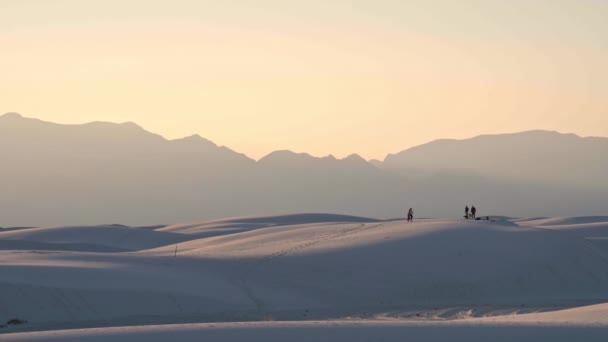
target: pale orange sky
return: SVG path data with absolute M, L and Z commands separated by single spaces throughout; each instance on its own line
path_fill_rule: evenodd
M 206 1 L 184 0 L 160 1 L 128 0 L 85 1 L 69 0 L 0 0 L 0 112 L 15 111 L 34 118 L 63 123 L 82 123 L 91 121 L 136 122 L 149 130 L 172 139 L 196 133 L 258 159 L 272 150 L 288 149 L 320 156 L 330 154 L 340 157 L 356 152 L 367 158 L 378 158 L 437 138 L 465 138 L 479 134 L 545 129 L 608 137 L 608 2 L 597 0 L 482 1 L 392 0 L 281 1 L 277 0 Z

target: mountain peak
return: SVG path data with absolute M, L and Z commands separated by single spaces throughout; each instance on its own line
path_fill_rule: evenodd
M 363 162 L 367 162 L 364 158 L 359 155 L 355 153 L 351 154 L 342 160 L 350 161 Z
M 508 147 L 516 143 L 521 143 L 525 141 L 529 144 L 546 144 L 550 141 L 554 142 L 566 140 L 578 139 L 582 140 L 583 138 L 575 134 L 558 132 L 559 131 L 545 130 L 537 129 L 510 133 L 484 134 L 464 139 L 437 139 L 424 144 L 414 146 L 400 152 L 388 154 L 382 163 L 391 163 L 398 159 L 405 159 L 406 155 L 414 153 L 429 153 L 429 149 L 444 150 L 448 148 L 453 149 L 464 146 L 474 147 L 480 149 L 484 149 L 494 145 L 487 145 L 502 142 L 506 143 L 504 147 Z
M 26 117 L 16 112 L 8 112 L 0 116 L 0 123 L 7 125 L 10 127 L 23 127 L 32 125 L 37 126 L 43 124 L 50 124 L 38 119 Z
M 24 118 L 21 114 L 14 112 L 8 112 L 0 116 L 0 119 L 22 119 Z
M 288 150 L 278 150 L 272 152 L 260 159 L 260 161 L 265 160 L 289 159 L 293 159 L 297 158 L 304 157 L 312 158 L 313 157 L 306 153 L 298 153 Z
M 211 141 L 205 138 L 204 138 L 197 134 L 194 134 L 183 138 L 172 140 L 173 142 L 180 143 L 188 143 L 200 145 L 205 145 L 211 147 L 218 147 L 218 145 Z
M 321 160 L 318 158 L 316 158 L 306 153 L 298 153 L 288 150 L 277 150 L 279 151 L 274 151 L 265 156 L 258 161 L 260 163 L 287 164 L 300 163 L 308 161 Z
M 124 127 L 136 129 L 140 129 L 143 130 L 143 128 L 139 125 L 133 122 L 129 121 L 127 122 L 121 123 L 120 125 Z
M 366 160 L 358 154 L 354 153 L 342 159 L 340 161 L 351 167 L 355 167 L 359 168 L 362 167 L 367 168 L 372 167 L 370 168 L 375 168 L 376 166 Z
M 481 138 L 507 138 L 505 139 L 516 137 L 576 137 L 581 138 L 577 135 L 572 133 L 565 133 L 557 131 L 552 130 L 548 130 L 536 129 L 537 130 L 532 130 L 515 132 L 511 133 L 487 134 L 483 134 L 473 138 L 467 139 L 457 140 L 459 141 L 463 141 Z

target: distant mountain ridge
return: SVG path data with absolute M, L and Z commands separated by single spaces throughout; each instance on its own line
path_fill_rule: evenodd
M 275 151 L 257 161 L 197 135 L 173 140 L 166 139 L 129 122 L 120 124 L 97 122 L 79 125 L 60 125 L 9 113 L 0 117 L 0 226 L 12 226 L 117 222 L 136 225 L 157 224 L 234 216 L 272 214 L 295 212 L 329 212 L 383 218 L 403 216 L 404 207 L 415 207 L 417 212 L 426 216 L 460 216 L 460 207 L 471 202 L 494 214 L 542 216 L 606 214 L 605 204 L 608 197 L 607 165 L 608 138 L 586 138 L 543 131 L 479 137 L 465 140 L 440 140 L 406 150 L 380 161 L 367 161 L 356 153 L 340 160 L 332 156 L 317 158 L 305 153 Z
M 594 137 L 583 138 L 573 134 L 564 134 L 556 132 L 536 130 L 524 132 L 496 135 L 485 135 L 463 140 L 438 140 L 406 150 L 396 154 L 389 154 L 382 164 L 383 168 L 406 172 L 416 170 L 467 170 L 482 176 L 522 182 L 537 182 L 545 184 L 560 184 L 564 185 L 608 188 L 608 182 L 603 175 L 608 173 L 608 138 Z

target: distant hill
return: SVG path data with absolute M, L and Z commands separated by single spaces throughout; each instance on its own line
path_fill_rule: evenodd
M 5 225 L 27 222 L 38 225 L 67 223 L 110 222 L 150 222 L 147 216 L 156 222 L 184 217 L 198 218 L 197 211 L 202 206 L 221 214 L 230 214 L 212 205 L 212 197 L 221 198 L 225 192 L 225 183 L 237 185 L 255 164 L 254 160 L 197 136 L 175 140 L 167 140 L 160 136 L 146 131 L 134 124 L 93 123 L 81 125 L 61 125 L 22 117 L 16 114 L 8 114 L 0 117 L 0 158 L 3 162 L 0 181 L 3 196 L 0 196 L 0 221 Z M 238 199 L 233 204 L 238 209 Z
M 398 170 L 403 174 L 448 171 L 473 174 L 502 180 L 566 186 L 608 189 L 608 138 L 593 137 L 583 138 L 575 135 L 546 131 L 529 131 L 514 134 L 484 135 L 464 140 L 438 140 L 406 150 L 396 154 L 388 155 L 380 167 L 387 169 Z
M 116 124 L 100 122 L 78 125 L 60 125 L 9 113 L 0 117 L 0 226 L 16 226 L 117 223 L 145 225 L 246 215 L 270 215 L 294 212 L 328 212 L 382 218 L 403 217 L 406 207 L 414 207 L 417 216 L 460 216 L 464 205 L 477 204 L 481 214 L 517 216 L 607 215 L 608 187 L 606 177 L 607 138 L 586 138 L 541 131 L 481 137 L 461 141 L 441 140 L 388 156 L 385 161 L 367 161 L 355 154 L 341 160 L 331 156 L 320 158 L 288 151 L 276 151 L 257 161 L 198 136 L 169 140 L 145 130 L 133 123 Z

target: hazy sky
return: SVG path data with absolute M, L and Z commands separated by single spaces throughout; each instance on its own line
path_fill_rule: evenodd
M 386 154 L 438 138 L 464 138 L 479 134 L 544 129 L 608 137 L 608 1 L 602 0 L 297 0 L 168 0 L 0 0 L 0 112 L 16 111 L 25 115 L 62 123 L 82 123 L 91 121 L 136 122 L 149 130 L 173 139 L 195 133 L 257 158 L 275 149 L 287 149 L 319 155 L 333 154 L 340 157 L 355 152 L 369 158 L 383 158 Z

